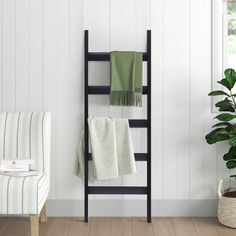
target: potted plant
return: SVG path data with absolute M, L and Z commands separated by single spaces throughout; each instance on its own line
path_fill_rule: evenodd
M 228 169 L 236 168 L 236 104 L 236 94 L 232 93 L 236 82 L 236 71 L 230 68 L 224 71 L 225 78 L 217 82 L 225 88 L 224 90 L 219 90 L 213 91 L 208 94 L 210 96 L 222 96 L 222 100 L 215 104 L 220 113 L 213 118 L 217 120 L 217 123 L 213 125 L 213 129 L 210 133 L 205 136 L 207 143 L 214 144 L 218 142 L 227 141 L 229 145 L 229 151 L 223 155 L 223 159 L 225 162 Z M 229 188 L 224 191 L 222 185 L 223 181 L 221 179 L 218 188 L 218 194 L 219 198 L 218 207 L 218 216 L 219 222 L 227 226 L 231 227 L 236 228 L 236 188 Z M 236 175 L 229 176 L 236 178 Z

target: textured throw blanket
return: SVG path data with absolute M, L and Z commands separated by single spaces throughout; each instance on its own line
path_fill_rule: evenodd
M 127 119 L 116 119 L 108 117 L 89 117 L 88 120 L 90 144 L 92 155 L 93 162 L 88 163 L 93 163 L 93 170 L 91 170 L 91 166 L 89 166 L 89 179 L 90 181 L 95 179 L 100 180 L 110 179 L 117 178 L 123 175 L 129 174 L 136 173 L 136 167 L 132 143 L 128 121 Z M 77 174 L 82 178 L 84 173 L 84 163 L 83 152 L 81 146 L 78 151 L 79 159 L 79 170 Z
M 143 54 L 140 52 L 121 52 L 115 51 L 111 53 L 111 82 L 110 101 L 110 105 L 121 106 L 142 106 L 142 60 Z

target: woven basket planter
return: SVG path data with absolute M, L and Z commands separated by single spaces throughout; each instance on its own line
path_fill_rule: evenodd
M 236 228 L 236 197 L 228 197 L 233 194 L 230 193 L 236 192 L 236 188 L 229 188 L 225 190 L 223 190 L 223 180 L 220 180 L 218 188 L 218 195 L 219 199 L 218 202 L 218 219 L 220 223 L 224 225 L 232 228 Z

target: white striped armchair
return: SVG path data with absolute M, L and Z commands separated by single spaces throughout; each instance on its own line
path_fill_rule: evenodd
M 47 222 L 46 205 L 46 201 L 49 193 L 50 177 L 50 153 L 51 131 L 51 114 L 47 112 L 30 112 L 26 113 L 20 112 L 9 113 L 0 113 L 0 159 L 10 160 L 13 159 L 34 159 L 34 169 L 40 171 L 40 174 L 36 176 L 21 177 L 17 177 L 2 175 L 0 173 L 0 215 L 30 215 L 31 227 L 31 236 L 38 236 L 39 232 L 38 226 L 39 218 L 41 222 Z

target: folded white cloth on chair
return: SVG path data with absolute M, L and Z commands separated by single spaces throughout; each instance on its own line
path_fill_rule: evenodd
M 116 119 L 108 117 L 89 117 L 88 120 L 90 142 L 93 161 L 94 166 L 95 178 L 99 180 L 103 180 L 108 179 L 117 178 L 122 175 L 136 173 L 136 167 L 133 149 L 129 125 L 127 119 Z M 79 161 L 79 167 L 80 177 L 83 172 L 83 166 L 82 159 L 80 156 Z

